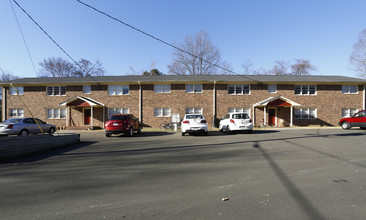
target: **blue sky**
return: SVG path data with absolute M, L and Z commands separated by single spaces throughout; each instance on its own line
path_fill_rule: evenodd
M 236 73 L 243 73 L 242 64 L 247 60 L 251 61 L 255 68 L 271 68 L 276 60 L 284 60 L 292 64 L 296 58 L 307 59 L 319 70 L 312 74 L 321 75 L 332 75 L 357 76 L 349 63 L 349 57 L 360 32 L 366 28 L 366 1 L 362 0 L 308 0 L 304 1 L 290 0 L 244 0 L 208 1 L 188 0 L 182 1 L 160 0 L 136 0 L 132 1 L 116 0 L 89 0 L 87 3 L 123 21 L 170 43 L 180 43 L 188 35 L 193 35 L 201 30 L 206 31 L 214 45 L 218 47 L 224 60 L 231 64 Z M 126 75 L 132 73 L 130 66 L 139 72 L 150 69 L 151 63 L 155 62 L 155 68 L 168 75 L 167 65 L 172 63 L 174 49 L 114 21 L 86 7 L 74 0 L 57 1 L 53 0 L 16 0 L 75 60 L 87 59 L 93 62 L 98 58 L 107 70 L 107 75 Z M 21 77 L 32 77 L 36 76 L 10 5 L 9 0 L 2 0 L 0 4 L 1 33 L 0 38 L 0 69 Z M 30 51 L 36 70 L 40 68 L 39 64 L 43 59 L 51 57 L 61 57 L 68 59 L 28 17 L 12 2 Z

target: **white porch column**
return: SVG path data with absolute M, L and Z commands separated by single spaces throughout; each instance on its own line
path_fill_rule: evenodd
M 212 127 L 215 127 L 215 120 L 217 116 L 216 113 L 217 113 L 216 104 L 217 99 L 216 94 L 216 81 L 214 81 L 213 90 L 213 118 Z
M 142 122 L 142 88 L 141 83 L 142 82 L 138 81 L 139 87 L 139 121 Z
M 293 127 L 293 106 L 291 106 L 290 109 L 290 127 Z
M 267 111 L 267 107 L 265 105 L 264 108 L 264 126 L 268 125 L 267 124 L 267 116 L 266 115 Z
M 252 118 L 253 126 L 255 126 L 255 107 L 253 104 L 253 109 Z
M 93 128 L 93 107 L 91 104 L 91 128 Z
M 67 106 L 66 111 L 66 127 L 70 126 L 70 108 L 71 107 Z

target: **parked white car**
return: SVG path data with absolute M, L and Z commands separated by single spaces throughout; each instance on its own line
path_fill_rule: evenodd
M 181 123 L 182 136 L 184 136 L 187 132 L 188 134 L 195 133 L 201 133 L 205 135 L 209 134 L 208 133 L 208 127 L 207 122 L 203 116 L 204 115 L 198 114 L 186 114 L 184 117 L 182 122 Z
M 251 119 L 249 115 L 245 113 L 227 113 L 221 120 L 220 118 L 219 130 L 222 131 L 227 131 L 228 134 L 234 131 L 247 131 L 248 133 L 252 133 L 253 128 L 253 124 Z

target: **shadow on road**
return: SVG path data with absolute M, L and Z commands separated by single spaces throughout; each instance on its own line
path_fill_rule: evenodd
M 58 155 L 81 148 L 88 146 L 97 142 L 88 141 L 84 141 L 79 144 L 74 145 L 65 147 L 61 147 L 56 149 L 47 150 L 28 154 L 19 157 L 7 159 L 7 160 L 0 161 L 0 165 L 1 164 L 22 163 L 33 162 L 41 160 L 50 157 Z

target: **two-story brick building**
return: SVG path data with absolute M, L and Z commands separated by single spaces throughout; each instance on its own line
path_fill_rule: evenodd
M 338 76 L 277 76 L 255 75 L 212 75 L 190 76 L 164 75 L 162 76 L 109 76 L 77 78 L 27 78 L 12 80 L 13 89 L 9 83 L 2 83 L 3 91 L 2 120 L 12 117 L 31 116 L 26 107 L 32 112 L 34 116 L 60 127 L 103 127 L 104 123 L 111 114 L 122 113 L 132 113 L 142 121 L 145 126 L 152 127 L 158 127 L 164 122 L 170 122 L 173 114 L 179 114 L 181 119 L 185 113 L 202 113 L 211 125 L 227 112 L 245 112 L 249 113 L 254 122 L 255 126 L 303 126 L 314 125 L 335 126 L 340 118 L 351 115 L 361 109 L 365 109 L 365 91 L 366 79 Z M 27 106 L 23 106 L 22 99 Z

